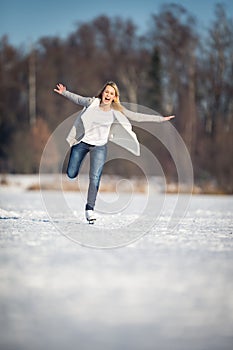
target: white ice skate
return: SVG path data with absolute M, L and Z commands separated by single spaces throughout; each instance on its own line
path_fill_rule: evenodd
M 93 210 L 86 210 L 85 213 L 86 218 L 89 223 L 90 224 L 94 224 L 95 220 L 96 220 L 96 216 Z

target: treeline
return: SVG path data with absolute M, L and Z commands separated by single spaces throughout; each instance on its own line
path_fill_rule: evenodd
M 0 173 L 33 173 L 38 172 L 41 154 L 51 132 L 67 117 L 77 110 L 76 106 L 54 94 L 53 89 L 57 82 L 62 82 L 70 90 L 85 96 L 95 96 L 106 80 L 115 80 L 119 86 L 121 94 L 121 100 L 149 107 L 166 115 L 173 113 L 177 116 L 173 123 L 184 140 L 191 156 L 194 168 L 195 178 L 198 182 L 211 180 L 228 193 L 232 193 L 233 185 L 233 171 L 232 167 L 233 151 L 232 135 L 233 125 L 233 23 L 221 4 L 216 5 L 213 21 L 204 33 L 199 31 L 198 24 L 195 19 L 184 7 L 168 3 L 162 7 L 159 13 L 151 16 L 151 26 L 149 32 L 139 36 L 135 22 L 131 20 L 101 16 L 85 23 L 79 23 L 74 31 L 64 40 L 58 37 L 43 37 L 28 51 L 11 46 L 6 36 L 0 39 L 0 130 L 1 134 L 0 149 Z M 176 175 L 169 156 L 157 142 L 149 146 L 161 163 L 168 178 L 173 180 Z M 112 162 L 106 171 L 119 175 L 120 168 L 117 163 Z M 59 151 L 54 147 L 51 156 L 51 172 L 53 169 L 53 162 L 59 161 Z M 135 175 L 135 170 L 130 163 L 124 165 L 127 175 Z M 150 142 L 150 138 L 143 134 L 138 136 Z

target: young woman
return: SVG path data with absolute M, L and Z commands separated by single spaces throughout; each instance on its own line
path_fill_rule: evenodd
M 128 119 L 139 122 L 148 121 L 162 122 L 174 118 L 174 116 L 165 117 L 132 112 L 124 108 L 120 103 L 118 86 L 113 82 L 109 80 L 103 87 L 96 97 L 84 97 L 68 91 L 65 86 L 59 83 L 54 91 L 64 96 L 75 103 L 84 107 L 82 111 L 78 114 L 77 118 L 67 138 L 71 148 L 69 161 L 67 171 L 67 175 L 71 178 L 77 177 L 81 164 L 88 152 L 90 155 L 90 160 L 89 183 L 85 212 L 86 218 L 89 223 L 93 223 L 96 218 L 94 211 L 95 203 L 99 187 L 100 180 L 107 153 L 107 144 L 109 140 L 127 149 L 136 155 L 140 155 L 140 150 L 139 143 L 130 123 Z

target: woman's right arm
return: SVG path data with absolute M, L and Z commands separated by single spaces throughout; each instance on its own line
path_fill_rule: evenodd
M 84 97 L 71 92 L 67 91 L 66 87 L 60 83 L 59 83 L 54 90 L 57 93 L 61 95 L 62 95 L 70 100 L 76 104 L 87 107 L 90 105 L 93 99 L 94 98 L 88 97 Z

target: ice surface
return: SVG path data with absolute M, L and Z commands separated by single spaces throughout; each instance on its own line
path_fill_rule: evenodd
M 233 348 L 233 278 L 233 196 L 193 196 L 184 217 L 178 223 L 175 229 L 169 229 L 167 224 L 171 217 L 178 196 L 157 194 L 154 195 L 148 211 L 144 195 L 134 194 L 133 204 L 126 194 L 119 197 L 117 206 L 111 200 L 112 194 L 101 194 L 97 223 L 93 226 L 86 224 L 84 217 L 84 200 L 81 194 L 71 192 L 65 194 L 66 209 L 58 192 L 47 192 L 46 197 L 48 208 L 45 207 L 39 192 L 10 191 L 0 190 L 0 243 L 1 251 L 0 298 L 1 306 L 0 329 L 0 349 L 25 350 L 59 349 L 102 350 L 132 350 L 229 350 Z M 123 247 L 114 249 L 106 249 L 113 245 L 128 244 Z M 97 246 L 97 250 L 87 246 Z

